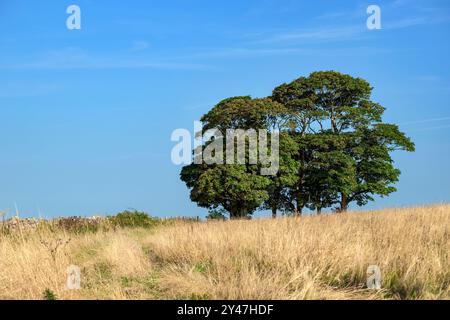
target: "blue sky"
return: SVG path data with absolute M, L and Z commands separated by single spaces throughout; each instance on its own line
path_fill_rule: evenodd
M 450 40 L 450 4 L 447 0 L 345 1 L 256 0 L 200 1 L 104 1 L 72 0 L 44 1 L 0 0 L 0 7 L 0 185 L 0 209 L 14 209 L 15 202 L 23 216 L 45 216 L 111 214 L 127 208 L 141 209 L 158 216 L 203 215 L 207 212 L 189 201 L 189 191 L 179 179 L 180 168 L 171 163 L 170 153 L 174 143 L 169 139 L 173 130 L 179 128 L 193 129 L 193 122 L 223 98 L 240 95 L 267 96 L 275 86 L 318 70 L 334 70 L 365 78 L 375 87 L 373 99 L 386 107 L 385 121 L 397 123 L 416 142 L 417 150 L 414 154 L 397 153 L 393 156 L 402 172 L 398 192 L 367 207 L 377 208 L 444 202 L 450 201 Z M 368 30 L 366 8 L 372 4 L 380 5 L 382 15 L 382 30 Z M 81 30 L 68 30 L 66 7 L 76 3 L 81 9 Z

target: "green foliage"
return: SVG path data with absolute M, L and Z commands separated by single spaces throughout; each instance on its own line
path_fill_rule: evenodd
M 213 263 L 210 261 L 201 261 L 197 263 L 196 263 L 194 267 L 195 272 L 204 273 L 213 269 Z
M 191 200 L 195 201 L 200 206 L 210 209 L 216 209 L 221 206 L 230 213 L 230 218 L 242 218 L 246 217 L 257 209 L 263 201 L 267 200 L 269 196 L 266 189 L 271 181 L 266 177 L 258 175 L 256 171 L 248 172 L 246 165 L 220 165 L 209 167 L 192 164 L 183 168 L 181 174 L 182 179 L 187 185 L 192 187 Z
M 256 209 L 271 209 L 274 217 L 278 212 L 300 214 L 305 207 L 320 213 L 323 208 L 333 208 L 337 211 L 345 211 L 352 202 L 362 205 L 374 200 L 374 196 L 386 196 L 395 191 L 394 185 L 399 179 L 400 171 L 394 167 L 391 153 L 397 150 L 414 151 L 414 143 L 395 125 L 382 122 L 384 107 L 371 100 L 372 86 L 363 79 L 333 71 L 320 71 L 274 88 L 271 98 L 253 99 L 249 96 L 235 97 L 223 100 L 202 118 L 205 130 L 216 128 L 223 132 L 227 129 L 267 129 L 270 133 L 273 128 L 280 130 L 280 148 L 279 171 L 275 176 L 262 176 L 259 171 L 261 164 L 221 165 L 192 164 L 181 169 L 181 179 L 191 191 L 191 200 L 210 210 L 223 209 L 229 212 L 231 218 L 249 217 Z
M 210 295 L 206 293 L 201 294 L 197 293 L 192 293 L 192 294 L 186 297 L 183 296 L 179 298 L 182 300 L 211 300 Z
M 46 300 L 57 300 L 57 297 L 55 293 L 51 290 L 47 288 L 47 290 L 46 288 L 42 294 L 43 294 L 43 299 Z
M 297 162 L 295 158 L 299 151 L 299 147 L 294 138 L 288 132 L 280 132 L 280 149 L 279 170 L 277 174 L 273 176 L 269 176 L 270 183 L 267 189 L 269 197 L 262 205 L 263 209 L 271 210 L 274 216 L 278 210 L 282 211 L 284 213 L 292 212 L 294 209 L 289 193 L 291 188 L 294 187 L 297 180 L 298 166 Z
M 151 217 L 146 213 L 135 210 L 133 211 L 126 210 L 119 213 L 115 216 L 108 217 L 108 219 L 113 226 L 118 227 L 136 227 L 149 228 L 154 226 L 158 224 L 159 220 L 156 218 Z
M 400 172 L 394 168 L 390 153 L 395 150 L 414 151 L 414 144 L 394 125 L 382 123 L 382 115 L 385 109 L 378 104 L 370 100 L 372 89 L 367 81 L 333 71 L 313 72 L 309 77 L 302 77 L 290 83 L 279 86 L 273 91 L 272 100 L 284 104 L 289 111 L 286 116 L 291 119 L 285 129 L 297 140 L 299 152 L 295 158 L 298 170 L 296 182 L 293 187 L 289 187 L 291 200 L 296 206 L 295 211 L 300 213 L 304 206 L 320 212 L 322 208 L 336 206 L 337 211 L 345 211 L 351 202 L 363 205 L 372 200 L 374 195 L 385 196 L 395 191 L 394 183 L 398 181 Z
M 206 218 L 208 219 L 206 220 L 226 220 L 226 211 L 223 209 L 213 209 L 209 211 L 209 213 Z
M 221 208 L 227 211 L 231 219 L 249 217 L 265 201 L 269 199 L 269 193 L 268 188 L 271 183 L 270 177 L 260 175 L 261 163 L 251 165 L 247 160 L 245 164 L 219 164 L 209 165 L 205 164 L 199 165 L 194 164 L 184 167 L 181 172 L 181 178 L 191 190 L 191 200 L 195 202 L 200 206 L 212 210 Z M 283 105 L 273 102 L 270 98 L 260 99 L 255 99 L 247 97 L 236 97 L 223 100 L 201 119 L 204 125 L 204 130 L 216 128 L 223 134 L 229 129 L 264 129 L 275 126 L 276 114 L 283 109 Z M 245 156 L 248 161 L 250 155 L 248 146 L 249 140 L 244 137 L 247 146 Z M 208 144 L 204 144 L 203 149 L 207 148 Z
M 249 96 L 243 96 L 241 97 L 234 97 L 226 99 L 220 102 L 210 111 L 201 118 L 204 125 L 204 130 L 218 128 L 221 132 L 225 132 L 228 129 L 264 129 L 274 124 L 279 113 L 283 111 L 284 107 L 282 104 L 275 102 L 269 98 L 259 99 L 253 99 Z

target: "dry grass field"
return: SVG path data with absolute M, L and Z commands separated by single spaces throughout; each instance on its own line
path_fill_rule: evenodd
M 45 291 L 53 293 L 57 299 L 450 299 L 450 205 L 436 206 L 296 218 L 258 219 L 247 221 L 181 222 L 149 228 L 123 228 L 76 234 L 58 229 L 18 230 L 13 233 L 0 235 L 0 299 L 43 299 Z M 366 289 L 367 268 L 371 265 L 378 265 L 382 273 L 382 289 L 377 291 Z M 81 267 L 81 290 L 66 289 L 66 269 L 70 264 Z

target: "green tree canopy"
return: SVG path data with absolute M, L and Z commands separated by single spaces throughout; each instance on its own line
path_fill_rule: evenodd
M 191 200 L 195 202 L 200 206 L 211 210 L 224 208 L 228 212 L 231 218 L 243 218 L 249 216 L 269 198 L 269 186 L 271 182 L 270 177 L 260 175 L 261 163 L 251 164 L 246 160 L 246 164 L 193 164 L 183 167 L 181 174 L 181 178 L 191 190 Z M 264 129 L 275 126 L 276 111 L 284 107 L 280 104 L 272 102 L 269 98 L 261 99 L 253 99 L 248 96 L 225 99 L 220 102 L 209 112 L 201 118 L 205 130 L 218 129 L 224 137 L 227 129 Z M 203 152 L 211 141 L 201 146 Z M 249 148 L 246 148 L 246 157 L 248 161 Z
M 414 144 L 394 125 L 382 123 L 382 116 L 385 108 L 371 100 L 372 87 L 366 80 L 332 71 L 313 72 L 309 77 L 302 77 L 288 84 L 284 84 L 274 89 L 271 99 L 284 105 L 287 110 L 288 124 L 286 130 L 299 133 L 297 162 L 298 172 L 297 182 L 291 190 L 292 200 L 296 205 L 296 212 L 300 213 L 305 206 L 320 210 L 325 206 L 338 205 L 337 210 L 346 211 L 350 202 L 355 202 L 359 205 L 363 205 L 372 200 L 374 195 L 385 196 L 395 191 L 394 183 L 398 181 L 400 171 L 394 168 L 390 153 L 395 150 L 414 151 Z
M 414 144 L 396 125 L 384 123 L 382 118 L 385 108 L 370 99 L 373 89 L 366 80 L 332 71 L 320 71 L 276 87 L 269 98 L 256 99 L 246 96 L 228 98 L 220 102 L 201 118 L 205 129 L 219 129 L 224 135 L 227 129 L 266 129 L 269 133 L 276 129 L 280 131 L 279 170 L 275 175 L 263 177 L 260 173 L 261 163 L 251 164 L 192 164 L 182 169 L 181 178 L 191 190 L 191 199 L 200 206 L 210 209 L 223 209 L 229 212 L 230 217 L 246 217 L 258 209 L 269 209 L 275 217 L 278 211 L 299 215 L 305 207 L 318 212 L 325 208 L 333 208 L 338 211 L 346 211 L 350 203 L 365 205 L 376 196 L 387 196 L 396 190 L 395 185 L 401 173 L 395 166 L 390 154 L 395 150 L 414 151 Z M 212 142 L 206 142 L 202 150 Z

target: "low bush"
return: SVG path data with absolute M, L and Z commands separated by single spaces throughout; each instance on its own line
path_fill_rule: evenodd
M 158 224 L 160 220 L 156 218 L 149 216 L 147 213 L 135 210 L 133 211 L 126 210 L 117 214 L 116 216 L 111 216 L 107 218 L 113 227 L 136 227 L 149 228 L 154 226 Z
M 65 218 L 60 218 L 55 221 L 57 227 L 66 231 L 75 233 L 96 232 L 102 227 L 106 227 L 104 223 L 106 219 L 102 218 L 93 218 L 71 217 Z

